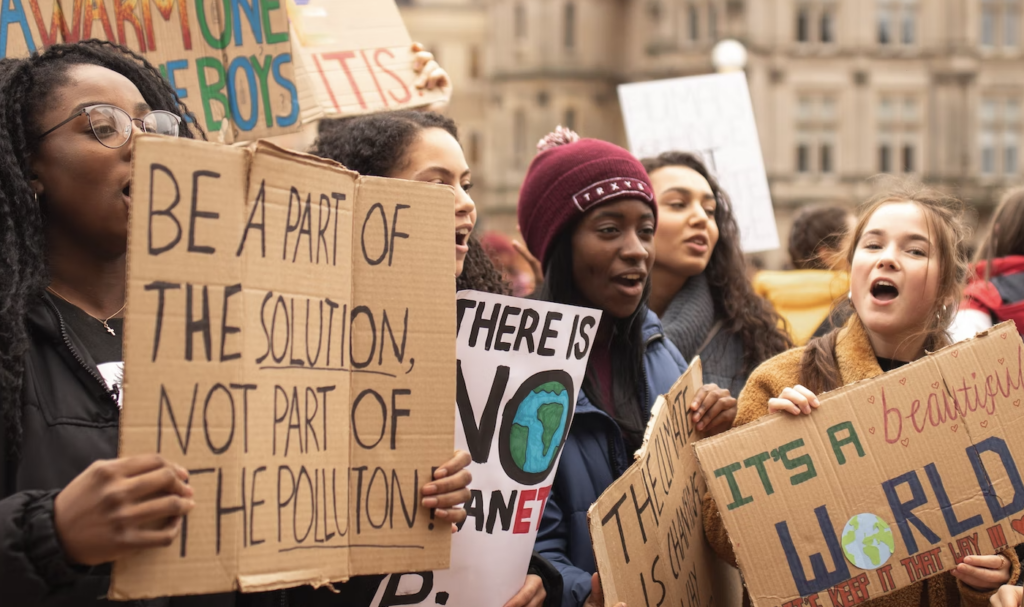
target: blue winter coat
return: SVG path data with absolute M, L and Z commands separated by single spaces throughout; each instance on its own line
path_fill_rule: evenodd
M 587 510 L 607 487 L 624 472 L 631 462 L 618 426 L 609 415 L 599 409 L 580 390 L 575 414 L 536 539 L 535 550 L 555 566 L 563 578 L 563 607 L 582 606 L 591 591 L 591 577 L 596 569 L 587 520 Z M 663 336 L 661 323 L 653 312 L 648 311 L 643 328 L 643 337 L 645 341 L 644 374 L 647 381 L 639 398 L 644 407 L 644 420 L 649 418 L 651 408 L 658 396 L 667 393 L 688 366 L 676 347 Z

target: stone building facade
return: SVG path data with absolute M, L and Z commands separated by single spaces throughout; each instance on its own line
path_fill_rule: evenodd
M 1021 143 L 1024 133 L 1024 23 L 1021 0 L 410 0 L 400 3 L 412 36 L 434 49 L 457 83 L 451 114 L 459 121 L 479 188 L 474 192 L 486 228 L 514 232 L 517 193 L 538 139 L 557 124 L 569 125 L 584 135 L 626 144 L 615 86 L 622 83 L 714 72 L 710 51 L 720 39 L 735 38 L 748 49 L 747 74 L 781 235 L 785 241 L 790 216 L 800 206 L 812 203 L 855 204 L 871 194 L 870 178 L 881 173 L 904 175 L 951 187 L 985 215 L 1004 188 L 1022 183 Z M 768 255 L 769 265 L 782 265 L 779 256 Z

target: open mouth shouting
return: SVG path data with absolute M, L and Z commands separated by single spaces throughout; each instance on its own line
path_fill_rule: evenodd
M 870 292 L 873 299 L 878 303 L 883 304 L 887 304 L 893 301 L 899 297 L 899 290 L 893 282 L 887 279 L 879 278 L 874 281 L 871 285 Z
M 613 277 L 612 281 L 623 294 L 630 297 L 637 297 L 641 295 L 646 281 L 647 276 L 646 272 L 640 271 L 632 271 L 619 274 Z
M 456 251 L 463 253 L 468 252 L 468 239 L 472 229 L 472 224 L 464 225 L 456 229 L 455 234 L 455 239 Z

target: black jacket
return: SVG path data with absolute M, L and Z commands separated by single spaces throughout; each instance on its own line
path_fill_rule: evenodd
M 96 460 L 117 457 L 119 411 L 115 399 L 85 348 L 63 321 L 57 307 L 44 295 L 30 309 L 27 320 L 31 341 L 25 360 L 22 395 L 20 457 L 11 459 L 4 420 L 0 419 L 0 566 L 0 596 L 5 607 L 87 606 L 104 604 L 109 582 L 109 566 L 81 567 L 68 563 L 56 534 L 53 521 L 54 498 L 60 490 Z M 135 602 L 148 607 L 231 607 L 236 603 L 232 594 Z
M 103 599 L 109 587 L 110 566 L 82 567 L 69 563 L 57 538 L 53 521 L 54 498 L 60 490 L 96 460 L 117 458 L 119 413 L 115 393 L 110 392 L 86 349 L 63 320 L 57 307 L 44 294 L 34 303 L 27 317 L 31 343 L 25 358 L 22 398 L 22 436 L 18 461 L 11 459 L 4 419 L 0 415 L 0 603 L 5 607 L 83 607 L 120 604 L 141 607 L 369 607 L 384 576 L 356 577 L 346 584 L 335 584 L 338 593 L 306 587 L 251 595 L 227 594 L 156 599 L 131 603 L 112 603 Z M 544 561 L 534 561 L 530 571 L 545 578 L 550 598 L 560 596 L 559 588 L 551 588 L 551 578 L 559 578 Z

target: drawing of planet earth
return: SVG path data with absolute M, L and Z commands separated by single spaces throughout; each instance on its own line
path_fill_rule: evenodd
M 541 473 L 548 470 L 560 446 L 571 405 L 568 391 L 564 385 L 557 381 L 551 381 L 535 387 L 519 404 L 513 419 L 509 437 L 509 447 L 514 464 L 526 473 Z
M 891 528 L 882 518 L 870 513 L 860 513 L 851 518 L 844 528 L 841 541 L 842 547 L 847 559 L 858 568 L 866 570 L 875 570 L 885 564 L 895 550 L 894 540 Z

